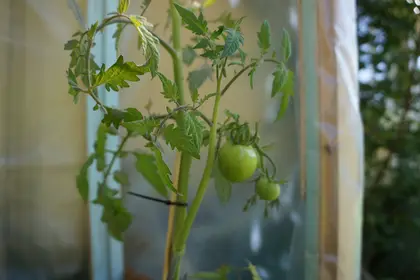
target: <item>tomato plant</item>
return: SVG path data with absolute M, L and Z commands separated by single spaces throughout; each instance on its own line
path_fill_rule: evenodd
M 102 113 L 102 121 L 98 128 L 94 152 L 88 158 L 76 178 L 77 187 L 84 201 L 92 200 L 103 208 L 102 221 L 106 224 L 110 234 L 117 239 L 122 241 L 123 234 L 131 224 L 132 216 L 126 209 L 118 191 L 113 190 L 107 185 L 110 179 L 122 185 L 129 185 L 128 176 L 120 170 L 113 171 L 113 165 L 117 158 L 132 156 L 136 159 L 136 169 L 163 198 L 152 198 L 138 194 L 137 196 L 168 204 L 176 205 L 174 233 L 167 236 L 176 236 L 166 248 L 172 248 L 176 261 L 171 279 L 180 280 L 180 265 L 190 231 L 216 166 L 229 181 L 242 182 L 253 175 L 275 177 L 275 164 L 259 145 L 258 122 L 254 133 L 250 132 L 248 123 L 241 123 L 239 115 L 226 110 L 226 119 L 220 124 L 218 111 L 222 98 L 237 79 L 246 72 L 253 89 L 254 75 L 261 64 L 273 65 L 273 80 L 271 96 L 276 99 L 281 94 L 278 118 L 281 118 L 293 93 L 293 75 L 286 64 L 291 55 L 291 46 L 288 32 L 283 31 L 281 55 L 274 52 L 271 40 L 271 28 L 267 21 L 263 22 L 256 37 L 260 52 L 255 58 L 248 55 L 243 50 L 244 38 L 240 28 L 244 18 L 234 19 L 228 13 L 227 20 L 206 20 L 203 9 L 216 1 L 207 1 L 201 6 L 194 1 L 194 6 L 183 6 L 174 0 L 169 0 L 170 8 L 171 43 L 154 32 L 151 20 L 144 15 L 152 0 L 144 1 L 140 15 L 128 14 L 129 0 L 120 0 L 117 11 L 109 14 L 101 21 L 93 24 L 86 30 L 77 31 L 63 47 L 70 52 L 70 61 L 67 73 L 69 93 L 75 104 L 83 96 L 93 99 L 96 105 L 91 109 Z M 164 114 L 152 113 L 149 105 L 145 112 L 135 108 L 112 108 L 101 102 L 98 91 L 119 91 L 148 76 L 160 80 L 162 87 L 161 95 L 169 102 Z M 117 53 L 120 38 L 124 30 L 131 26 L 137 31 L 139 49 L 144 59 L 143 63 L 127 61 L 121 53 L 112 65 L 98 65 L 91 52 L 97 35 L 110 25 L 117 25 L 114 36 Z M 192 161 L 200 159 L 203 146 L 208 147 L 206 164 L 195 196 L 186 212 L 189 174 Z M 164 143 L 180 154 L 179 172 L 172 172 L 165 161 L 161 147 Z M 88 169 L 93 167 L 94 162 L 103 179 L 99 184 L 96 198 L 89 197 Z M 159 70 L 161 48 L 168 53 L 173 61 L 173 81 Z M 143 151 L 130 151 L 126 149 L 127 140 L 141 136 L 147 143 Z M 117 150 L 108 150 L 106 144 L 109 135 L 121 135 L 121 140 Z M 183 75 L 183 67 L 189 67 L 196 58 L 204 60 L 203 66 L 189 72 L 187 79 Z M 193 34 L 191 41 L 182 46 L 180 35 L 182 26 Z M 208 93 L 200 91 L 201 86 L 215 76 L 215 90 Z M 213 114 L 209 117 L 199 109 L 209 101 L 213 101 Z M 230 194 L 231 183 L 227 182 L 222 189 L 216 185 L 216 190 Z M 191 102 L 187 101 L 183 81 L 187 80 Z M 246 204 L 245 209 L 256 203 L 257 199 L 255 194 Z M 172 173 L 180 173 L 175 183 L 171 177 Z M 227 69 L 233 69 L 234 75 L 228 78 Z M 255 275 L 255 269 L 251 264 L 248 269 Z M 264 164 L 266 160 L 271 164 L 270 169 Z M 276 205 L 271 202 L 265 208 Z M 223 140 L 224 144 L 219 150 L 219 145 Z M 105 154 L 111 154 L 109 161 Z M 270 191 L 270 198 L 275 196 Z

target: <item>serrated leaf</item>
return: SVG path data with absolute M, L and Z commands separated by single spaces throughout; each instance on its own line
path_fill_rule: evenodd
M 263 54 L 265 54 L 267 51 L 271 46 L 271 29 L 269 24 L 267 20 L 266 21 L 265 19 L 260 28 L 260 31 L 257 33 L 258 37 L 258 44 Z
M 285 85 L 283 87 L 282 92 L 287 95 L 292 96 L 294 95 L 294 74 L 292 71 L 288 70 L 287 73 L 287 77 Z
M 124 111 L 108 107 L 104 107 L 106 108 L 106 113 L 103 118 L 101 122 L 110 127 L 111 123 L 114 127 L 118 129 L 122 122 L 133 122 L 138 120 L 142 120 L 143 118 L 142 114 L 135 108 L 126 108 Z
M 167 144 L 173 149 L 176 149 L 181 152 L 185 152 L 196 158 L 200 159 L 200 156 L 193 144 L 190 137 L 188 137 L 180 127 L 176 127 L 174 124 L 170 124 L 164 128 L 163 135 Z
M 97 87 L 104 84 L 107 91 L 113 90 L 117 91 L 120 89 L 129 87 L 128 81 L 135 82 L 140 80 L 138 76 L 145 74 L 148 71 L 144 67 L 136 65 L 134 62 L 124 62 L 123 56 L 120 55 L 117 60 L 112 66 L 105 70 L 104 64 L 95 79 L 93 86 Z
M 70 40 L 67 42 L 66 43 L 64 46 L 64 50 L 72 50 L 77 47 L 78 47 L 79 43 L 79 40 L 71 39 L 73 40 Z
M 152 186 L 161 196 L 167 197 L 168 195 L 167 189 L 158 172 L 156 161 L 154 156 L 150 154 L 146 154 L 134 153 L 136 160 L 136 169 Z
M 179 98 L 180 98 L 179 94 L 178 89 L 175 83 L 170 80 L 165 76 L 161 73 L 158 72 L 157 75 L 161 81 L 163 89 L 163 92 L 161 92 L 164 96 L 164 97 L 170 101 L 177 103 L 179 102 Z
M 187 78 L 189 90 L 191 94 L 192 100 L 195 103 L 198 99 L 198 90 L 204 83 L 207 79 L 211 79 L 212 75 L 212 68 L 210 65 L 206 64 L 199 69 L 193 71 L 189 73 Z
M 97 28 L 99 24 L 99 22 L 97 21 L 94 23 L 93 23 L 86 33 L 88 37 L 88 39 L 92 40 L 96 32 Z
M 252 276 L 252 280 L 262 280 L 260 276 L 257 271 L 256 267 L 250 262 L 248 262 L 248 269 L 250 272 Z
M 96 157 L 96 155 L 95 154 L 91 154 L 81 168 L 78 175 L 76 177 L 76 183 L 79 193 L 84 201 L 87 202 L 89 195 L 89 191 L 88 170 L 91 165 L 92 165 Z
M 182 52 L 183 58 L 183 62 L 188 66 L 190 66 L 194 61 L 197 56 L 197 55 L 193 48 L 189 46 L 183 49 L 183 54 Z
M 160 53 L 158 49 L 159 39 L 152 34 L 147 28 L 147 26 L 150 26 L 150 23 L 146 22 L 145 18 L 141 17 L 133 16 L 128 16 L 138 32 L 139 38 L 139 47 L 143 52 L 145 56 L 147 61 L 144 67 L 146 67 L 150 70 L 152 77 L 156 76 L 160 59 Z
M 105 153 L 107 136 L 107 127 L 102 123 L 100 123 L 97 130 L 96 142 L 95 143 L 96 163 L 96 167 L 98 171 L 103 171 L 106 167 Z
M 282 43 L 282 47 L 283 59 L 287 61 L 290 58 L 291 54 L 291 43 L 290 36 L 286 29 L 283 29 Z
M 271 97 L 273 97 L 282 90 L 287 81 L 288 77 L 288 71 L 285 67 L 281 65 L 282 66 L 277 67 L 276 71 L 273 74 L 274 78 L 272 84 Z
M 129 181 L 128 176 L 125 172 L 118 170 L 113 173 L 113 177 L 116 182 L 124 186 L 125 186 L 129 185 Z
M 191 10 L 187 9 L 180 5 L 176 3 L 173 4 L 181 17 L 184 24 L 187 29 L 191 31 L 195 34 L 198 35 L 202 35 L 206 34 L 208 30 L 207 23 L 203 18 L 201 13 L 200 16 L 201 17 L 197 17 Z
M 280 108 L 277 115 L 276 120 L 278 120 L 282 118 L 286 112 L 289 104 L 290 97 L 293 96 L 294 92 L 294 77 L 293 73 L 289 69 L 287 72 L 287 76 L 285 85 L 283 87 L 282 92 L 282 96 L 280 102 Z
M 193 46 L 193 49 L 206 49 L 206 48 L 211 46 L 212 45 L 211 41 L 207 38 L 201 38 L 196 45 Z
M 247 54 L 241 49 L 239 49 L 240 59 L 243 65 L 245 62 Z
M 227 32 L 227 36 L 226 36 L 224 48 L 222 53 L 221 58 L 227 57 L 233 55 L 240 47 L 244 43 L 244 39 L 240 31 L 233 29 L 227 29 L 226 32 Z
M 144 120 L 140 120 L 129 122 L 125 122 L 121 124 L 122 126 L 126 128 L 129 132 L 134 133 L 137 135 L 142 135 L 142 136 L 151 134 L 155 128 L 159 126 L 159 121 L 155 119 L 142 119 Z
M 101 218 L 101 221 L 107 225 L 107 229 L 111 236 L 120 241 L 122 241 L 123 237 L 123 233 L 128 229 L 132 222 L 132 216 L 127 210 L 124 206 L 122 199 L 108 196 L 99 200 L 99 204 L 103 205 L 103 210 Z
M 185 112 L 184 115 L 184 120 L 183 124 L 178 123 L 179 126 L 183 129 L 185 134 L 189 136 L 192 140 L 193 145 L 198 153 L 201 147 L 201 145 L 203 138 L 203 134 L 204 126 L 200 120 L 197 117 L 194 112 Z
M 214 30 L 211 34 L 210 38 L 213 40 L 217 39 L 225 30 L 225 26 L 221 25 L 222 26 L 218 26 L 218 27 L 215 31 Z
M 276 120 L 278 120 L 282 118 L 286 112 L 289 104 L 289 95 L 285 94 L 283 94 L 281 98 L 280 107 L 280 108 L 277 114 Z
M 156 164 L 158 172 L 159 175 L 166 187 L 170 189 L 172 192 L 177 193 L 177 192 L 173 185 L 172 181 L 170 177 L 171 176 L 171 172 L 166 163 L 163 159 L 161 151 L 160 151 L 154 144 L 150 143 L 147 145 L 145 145 L 151 149 L 155 156 Z
M 232 191 L 232 184 L 224 177 L 220 171 L 217 160 L 216 160 L 214 164 L 213 171 L 214 184 L 217 196 L 218 196 L 219 200 L 222 204 L 224 204 L 228 203 L 231 197 Z
M 130 1 L 128 0 L 119 0 L 118 11 L 120 14 L 124 13 L 128 10 L 129 4 Z
M 238 122 L 240 117 L 239 114 L 234 113 L 227 109 L 225 111 L 226 116 L 227 116 L 233 119 L 237 122 Z

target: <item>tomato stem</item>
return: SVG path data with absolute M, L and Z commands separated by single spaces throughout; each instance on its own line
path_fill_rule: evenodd
M 221 83 L 223 75 L 222 74 L 226 64 L 226 59 L 225 59 L 220 69 L 217 65 L 217 85 L 212 117 L 212 121 L 214 125 L 211 128 L 210 132 L 208 154 L 205 168 L 196 194 L 194 198 L 184 223 L 182 230 L 176 239 L 175 247 L 175 251 L 178 255 L 182 255 L 185 249 L 186 243 L 193 223 L 195 219 L 203 199 L 209 183 L 211 176 L 216 155 L 217 137 L 217 122 L 219 110 L 219 106 L 221 98 Z M 177 280 L 179 279 L 175 278 Z
M 179 92 L 179 102 L 181 106 L 185 105 L 184 88 L 184 79 L 182 59 L 181 32 L 181 18 L 175 7 L 176 0 L 169 0 L 172 25 L 172 35 L 174 55 L 172 57 L 173 62 L 174 80 Z M 179 176 L 177 184 L 179 193 L 182 195 L 178 197 L 177 201 L 184 202 L 186 203 L 188 199 L 188 189 L 189 173 L 192 162 L 192 157 L 186 153 L 181 153 L 181 157 L 179 169 Z M 174 233 L 167 233 L 175 237 L 178 236 L 182 228 L 188 210 L 184 207 L 177 207 L 175 210 L 175 222 Z M 178 280 L 180 276 L 181 256 L 176 261 L 174 275 L 173 279 Z M 182 122 L 184 117 L 184 112 L 180 112 Z M 169 249 L 170 249 L 172 241 L 168 243 Z M 167 277 L 163 275 L 164 279 Z

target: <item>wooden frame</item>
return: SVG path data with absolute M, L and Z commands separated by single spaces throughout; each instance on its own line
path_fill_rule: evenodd
M 298 0 L 299 28 L 299 72 L 300 150 L 301 172 L 301 196 L 305 201 L 305 243 L 304 260 L 305 280 L 314 279 L 322 280 L 335 279 L 358 279 L 360 274 L 361 219 L 363 179 L 363 135 L 361 127 L 360 114 L 357 106 L 352 106 L 358 90 L 357 81 L 357 54 L 355 12 L 355 1 L 322 0 Z

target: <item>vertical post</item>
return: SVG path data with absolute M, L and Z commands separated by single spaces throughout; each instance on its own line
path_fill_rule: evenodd
M 354 0 L 345 1 L 333 0 L 299 0 L 299 15 L 300 25 L 299 32 L 300 86 L 300 116 L 302 185 L 301 187 L 306 209 L 305 226 L 305 280 L 341 279 L 342 280 L 360 278 L 361 229 L 363 177 L 363 135 L 358 100 L 357 60 L 356 5 Z
M 300 130 L 300 151 L 301 173 L 301 193 L 302 197 L 305 201 L 305 209 L 304 262 L 304 280 L 319 280 L 319 238 L 318 226 L 319 216 L 320 181 L 319 156 L 319 148 L 320 140 L 318 134 L 318 98 L 317 61 L 317 6 L 317 0 L 298 0 L 299 29 L 299 78 L 300 90 L 299 94 Z
M 89 206 L 90 226 L 91 262 L 92 280 L 122 280 L 124 271 L 123 244 L 110 236 L 105 225 L 101 221 L 102 207 L 91 203 Z M 116 53 L 114 40 L 112 36 L 115 31 L 115 27 L 109 25 L 103 32 L 98 34 L 96 40 L 96 45 L 92 52 L 95 57 L 96 63 L 100 65 L 103 63 L 108 67 L 116 61 Z M 110 12 L 115 11 L 119 1 L 111 0 L 88 0 L 88 24 L 90 25 L 97 21 L 102 20 L 104 16 Z M 96 111 L 91 110 L 95 104 L 93 100 L 88 97 L 87 104 L 87 144 L 88 154 L 93 152 L 97 129 L 102 117 L 100 110 Z M 90 184 L 89 197 L 90 201 L 96 198 L 98 183 L 102 178 L 102 174 L 98 172 L 95 168 L 90 168 L 89 173 L 89 186 Z M 104 87 L 100 87 L 98 91 L 99 97 L 106 106 L 119 106 L 119 99 L 117 93 L 113 92 L 106 92 Z M 117 150 L 119 139 L 115 136 L 108 136 L 107 149 L 113 150 Z M 110 180 L 107 186 L 115 189 L 119 188 L 117 184 Z M 114 169 L 119 169 L 120 162 L 117 160 L 114 164 Z M 109 163 L 110 159 L 108 156 L 107 160 Z

